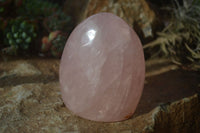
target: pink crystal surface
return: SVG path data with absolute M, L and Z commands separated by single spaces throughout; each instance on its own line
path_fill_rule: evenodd
M 138 37 L 131 27 L 124 21 L 120 18 L 110 13 L 99 13 L 88 18 L 76 27 L 71 34 L 67 42 L 62 56 L 60 68 L 60 76 L 61 92 L 63 100 L 68 109 L 78 116 L 91 120 L 97 121 L 110 122 L 119 121 L 127 119 L 134 113 L 142 93 L 145 75 L 145 64 L 143 51 L 141 43 Z

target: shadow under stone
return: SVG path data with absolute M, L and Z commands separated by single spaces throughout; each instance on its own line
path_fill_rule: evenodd
M 200 74 L 199 72 L 189 71 L 179 70 L 175 70 L 163 74 L 147 78 L 146 79 L 147 82 L 144 87 L 143 93 L 135 113 L 134 113 L 133 117 L 135 117 L 142 114 L 147 113 L 157 106 L 165 104 L 182 99 L 182 98 L 191 96 L 195 94 L 200 92 L 200 88 L 198 86 L 200 83 Z

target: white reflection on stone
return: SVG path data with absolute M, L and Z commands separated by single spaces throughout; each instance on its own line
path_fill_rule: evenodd
M 87 32 L 86 34 L 88 38 L 88 42 L 82 46 L 84 46 L 91 45 L 93 40 L 94 40 L 94 39 L 96 35 L 96 31 L 93 29 L 92 29 L 88 31 Z

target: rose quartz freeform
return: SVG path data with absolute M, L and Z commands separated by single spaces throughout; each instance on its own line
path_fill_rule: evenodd
M 67 42 L 62 56 L 60 68 L 60 80 L 62 97 L 65 104 L 73 113 L 79 116 L 90 120 L 108 122 L 121 121 L 129 118 L 135 111 L 142 93 L 145 74 L 145 64 L 143 51 L 141 43 L 137 35 L 122 19 L 110 13 L 99 13 L 88 18 L 76 27 L 70 36 Z

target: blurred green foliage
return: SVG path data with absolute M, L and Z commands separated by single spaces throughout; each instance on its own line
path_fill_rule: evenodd
M 47 0 L 0 0 L 0 36 L 1 34 L 0 41 L 0 49 L 4 48 L 3 49 L 4 53 L 13 54 L 26 53 L 27 50 L 36 51 L 36 53 L 40 53 L 42 38 L 54 31 L 59 31 L 66 35 L 68 35 L 71 31 L 73 27 L 73 24 L 71 20 L 71 17 L 63 13 L 61 6 L 55 3 L 51 2 Z M 66 38 L 59 41 L 59 46 L 64 47 L 67 36 L 63 37 Z M 60 53 L 60 48 L 56 47 L 54 51 L 58 50 Z M 30 46 L 32 45 L 39 45 L 37 46 Z M 34 43 L 38 41 L 40 43 Z
M 10 20 L 5 30 L 5 39 L 4 41 L 6 45 L 7 43 L 10 47 L 6 49 L 5 50 L 4 48 L 5 52 L 9 52 L 11 54 L 17 54 L 18 50 L 28 50 L 30 46 L 30 45 L 36 37 L 37 36 L 36 32 L 36 28 L 33 23 L 30 22 L 22 19 L 21 18 L 17 18 L 17 19 Z
M 32 19 L 47 17 L 53 14 L 57 11 L 60 10 L 59 5 L 58 5 L 54 3 L 48 2 L 50 1 L 40 0 L 23 0 L 22 3 L 22 4 L 17 11 L 18 14 L 22 16 L 25 16 L 31 19 Z

